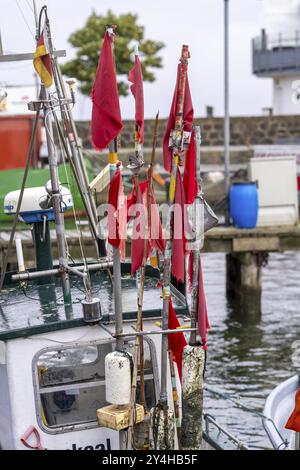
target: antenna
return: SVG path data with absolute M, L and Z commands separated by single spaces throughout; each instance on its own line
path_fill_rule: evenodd
M 1 29 L 0 31 L 0 55 L 3 55 L 3 47 L 2 42 Z
M 33 8 L 35 20 L 36 30 L 36 39 L 39 39 L 37 38 L 38 34 L 38 28 L 39 24 L 37 23 L 39 23 L 37 10 L 36 0 L 33 0 Z

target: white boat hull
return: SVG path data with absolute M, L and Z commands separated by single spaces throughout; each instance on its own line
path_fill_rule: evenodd
M 265 419 L 263 419 L 263 425 L 275 450 L 293 450 L 297 449 L 299 438 L 299 433 L 286 429 L 285 426 L 295 406 L 295 397 L 296 393 L 300 388 L 300 377 L 297 375 L 283 382 L 273 390 L 266 400 L 264 411 Z

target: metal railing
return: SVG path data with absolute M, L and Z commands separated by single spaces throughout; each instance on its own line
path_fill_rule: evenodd
M 296 48 L 300 47 L 300 31 L 296 31 L 293 35 L 287 36 L 281 33 L 275 34 L 267 34 L 263 32 L 260 36 L 253 39 L 253 50 L 256 52 L 268 51 L 280 49 L 291 48 Z
M 252 43 L 253 55 L 253 73 L 262 76 L 284 75 L 288 75 L 292 72 L 300 72 L 300 30 L 289 36 L 279 33 L 274 35 L 269 35 L 263 32 L 260 37 L 253 39 Z

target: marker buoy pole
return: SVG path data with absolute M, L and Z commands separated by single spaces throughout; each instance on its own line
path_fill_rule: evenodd
M 180 448 L 183 450 L 197 450 L 201 449 L 202 437 L 203 396 L 204 380 L 205 354 L 204 349 L 197 340 L 196 332 L 191 332 L 189 345 L 184 348 L 182 362 L 182 419 L 180 441 Z M 193 273 L 192 294 L 191 317 L 191 324 L 192 328 L 197 328 L 199 282 L 200 252 L 203 243 L 204 222 L 200 231 L 196 231 L 197 235 L 193 251 Z M 200 203 L 201 188 L 200 159 L 201 132 L 200 127 L 195 127 L 196 157 L 196 171 L 198 183 L 198 195 L 195 200 L 195 205 Z

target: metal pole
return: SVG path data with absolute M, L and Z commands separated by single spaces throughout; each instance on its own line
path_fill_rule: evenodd
M 180 329 L 173 330 L 169 329 L 163 330 L 163 329 L 156 331 L 146 331 L 138 332 L 138 331 L 130 333 L 122 333 L 121 337 L 123 337 L 123 338 L 136 336 L 139 337 L 139 336 L 162 335 L 177 334 L 197 331 L 197 329 L 191 328 L 182 328 L 184 329 L 178 328 Z M 112 334 L 111 334 L 113 338 L 116 335 Z
M 49 167 L 50 171 L 52 194 L 52 202 L 55 215 L 55 222 L 56 234 L 59 258 L 59 262 L 61 266 L 67 266 L 68 262 L 65 238 L 64 216 L 62 212 L 61 203 L 60 184 L 59 184 L 57 160 L 53 144 L 54 140 L 53 139 L 52 129 L 51 125 L 47 126 L 47 122 L 49 110 L 49 106 L 45 105 L 44 108 L 44 115 L 46 130 L 47 130 L 46 134 L 48 153 Z M 71 303 L 71 288 L 68 272 L 62 272 L 62 284 L 65 303 Z M 49 101 L 48 93 L 44 85 L 42 85 L 41 92 L 43 101 Z
M 0 55 L 3 55 L 3 47 L 2 40 L 1 29 L 0 31 Z
M 121 269 L 120 252 L 119 248 L 113 247 L 113 273 L 114 277 L 113 288 L 114 294 L 115 320 L 116 349 L 123 352 L 124 344 L 124 339 L 120 336 L 123 332 L 123 317 L 122 296 Z M 118 148 L 117 137 L 109 145 L 109 156 L 108 156 L 110 167 L 110 179 L 112 179 L 115 173 L 117 168 L 118 158 Z M 111 27 L 107 29 L 109 33 L 113 54 L 114 56 L 114 52 L 115 26 L 111 26 Z M 120 436 L 120 448 L 124 450 L 125 448 L 121 447 L 124 445 L 123 433 L 121 431 Z
M 199 281 L 199 264 L 200 260 L 201 240 L 196 239 L 195 243 L 196 245 L 192 252 L 193 256 L 193 275 L 192 292 L 191 315 L 191 326 L 196 330 L 191 333 L 189 342 L 190 346 L 197 346 L 197 319 L 198 303 Z M 197 205 L 201 204 L 200 198 L 201 192 L 201 174 L 200 170 L 201 148 L 201 130 L 199 126 L 195 126 L 194 130 L 195 134 L 196 156 L 196 171 L 198 186 L 198 193 L 195 202 Z M 201 227 L 201 232 L 204 231 L 204 227 Z M 200 222 L 202 226 L 202 221 L 197 221 L 198 223 Z M 199 235 L 197 230 L 196 237 Z
M 47 271 L 53 269 L 53 262 L 51 248 L 51 240 L 50 236 L 49 223 L 45 215 L 44 222 L 35 222 L 33 225 L 33 237 L 35 250 L 36 262 L 36 271 Z M 38 278 L 38 285 L 45 285 L 53 283 L 53 279 L 51 275 L 47 276 Z
M 225 174 L 225 195 L 228 199 L 230 188 L 230 126 L 229 103 L 229 0 L 224 0 L 224 67 L 224 104 L 225 108 L 224 127 L 224 152 Z M 226 224 L 229 225 L 229 215 L 228 204 L 226 207 Z
M 97 271 L 109 269 L 113 266 L 113 263 L 109 261 L 105 262 L 84 266 L 79 266 L 75 269 L 69 266 L 64 268 L 60 268 L 43 271 L 31 272 L 27 272 L 23 274 L 12 275 L 12 281 L 25 281 L 30 280 L 37 279 L 48 276 L 57 276 L 61 274 L 65 270 L 69 271 L 81 276 L 81 274 L 87 268 L 88 272 L 92 272 Z
M 121 285 L 121 272 L 120 253 L 118 248 L 114 248 L 113 257 L 114 286 L 114 295 L 115 317 L 115 322 L 116 344 L 116 350 L 122 350 L 124 341 L 120 335 L 123 333 L 123 315 L 122 308 Z
M 122 294 L 122 284 L 121 269 L 120 252 L 119 248 L 113 247 L 113 293 L 114 299 L 115 321 L 116 349 L 118 351 L 124 351 L 124 339 L 121 335 L 123 334 L 123 317 Z M 127 435 L 126 431 L 119 431 L 119 444 L 120 450 L 127 450 Z M 116 154 L 117 147 L 117 143 L 116 139 L 109 145 L 109 152 Z M 114 165 L 111 165 L 111 178 L 114 172 L 112 169 Z
M 120 253 L 119 248 L 113 247 L 113 276 L 114 280 L 113 285 L 114 296 L 115 318 L 116 349 L 122 352 L 123 348 L 124 342 L 121 336 L 120 336 L 123 332 L 123 318 L 122 297 L 121 293 L 122 289 L 121 278 L 121 268 Z M 109 151 L 110 155 L 116 155 L 117 151 L 117 143 L 115 139 L 109 146 Z M 111 179 L 116 171 L 111 164 Z
M 36 0 L 33 0 L 33 8 L 35 21 L 36 29 L 36 40 L 38 40 L 38 14 L 37 9 Z

